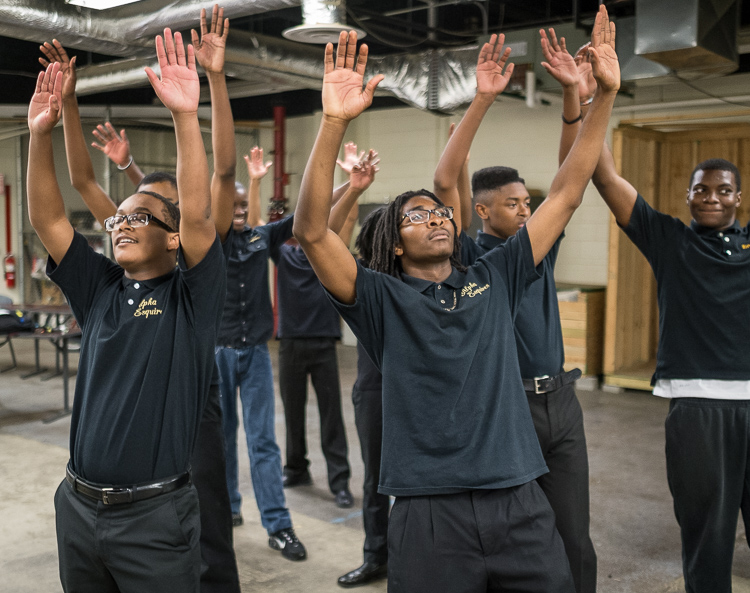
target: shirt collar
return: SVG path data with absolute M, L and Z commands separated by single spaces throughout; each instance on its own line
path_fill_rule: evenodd
M 718 230 L 713 228 L 701 226 L 695 220 L 691 220 L 691 229 L 698 234 L 702 236 L 714 236 L 721 232 L 725 234 L 732 233 L 741 233 L 742 229 L 736 219 L 732 226 L 722 230 Z
M 437 283 L 432 281 L 427 280 L 410 276 L 406 274 L 402 274 L 402 281 L 421 293 L 425 292 Z M 460 272 L 452 267 L 452 271 L 448 278 L 441 283 L 453 289 L 457 289 L 463 287 L 464 283 L 465 273 Z
M 123 274 L 121 282 L 124 288 L 131 288 L 137 283 L 140 287 L 144 287 L 149 289 L 153 289 L 157 287 L 172 278 L 176 272 L 177 268 L 176 266 L 175 269 L 162 276 L 157 277 L 144 280 L 137 280 L 128 278 Z
M 500 245 L 504 244 L 507 240 L 488 233 L 482 231 L 478 231 L 476 243 L 481 247 L 487 250 L 491 250 Z

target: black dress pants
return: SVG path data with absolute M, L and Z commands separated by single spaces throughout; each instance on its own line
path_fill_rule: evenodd
M 348 452 L 345 430 L 341 409 L 341 393 L 336 351 L 336 340 L 332 338 L 284 338 L 280 340 L 279 355 L 279 388 L 285 412 L 286 430 L 286 459 L 285 472 L 290 475 L 301 475 L 308 471 L 309 461 L 307 457 L 306 427 L 307 379 L 309 374 L 316 393 L 320 418 L 321 446 L 326 461 L 329 487 L 333 493 L 348 488 L 350 469 L 347 458 Z
M 363 501 L 363 520 L 365 533 L 364 554 L 364 562 L 387 563 L 388 555 L 387 537 L 388 533 L 389 496 L 378 493 L 378 487 L 381 459 L 382 437 L 382 390 L 372 390 L 364 391 L 354 390 L 352 394 L 357 432 L 359 437 L 364 468 Z
M 456 494 L 407 497 L 397 497 L 391 512 L 388 538 L 389 542 L 388 593 L 475 593 L 512 591 L 516 593 L 573 593 L 574 586 L 562 541 L 555 527 L 555 516 L 537 482 L 533 481 L 516 487 L 492 490 L 474 490 Z
M 595 593 L 597 583 L 597 558 L 590 536 L 589 471 L 588 458 L 582 411 L 572 383 L 542 394 L 526 391 L 534 425 L 549 472 L 537 479 L 556 516 L 556 525 L 565 546 L 577 593 Z
M 201 525 L 200 547 L 201 551 L 201 593 L 240 593 L 240 586 L 233 542 L 233 532 L 230 501 L 226 483 L 225 452 L 220 399 L 218 385 L 212 385 L 199 427 L 199 434 L 191 461 L 193 482 L 199 497 Z
M 199 589 L 200 567 L 200 521 L 197 495 L 193 486 L 186 486 L 167 494 L 129 504 L 105 505 L 76 492 L 68 481 L 63 479 L 55 495 L 56 522 L 60 576 L 64 593 L 197 593 Z
M 678 398 L 672 400 L 665 424 L 667 475 L 676 517 L 681 530 L 683 570 L 687 593 L 728 593 L 732 590 L 731 573 L 736 537 L 738 516 L 741 509 L 746 532 L 746 538 L 750 538 L 750 475 L 748 457 L 750 442 L 750 400 L 721 400 L 698 398 Z

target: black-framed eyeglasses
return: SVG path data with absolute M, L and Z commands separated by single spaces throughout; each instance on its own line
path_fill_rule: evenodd
M 453 219 L 453 207 L 442 206 L 437 208 L 429 210 L 425 209 L 418 209 L 407 212 L 402 216 L 401 222 L 408 218 L 412 224 L 422 224 L 428 222 L 432 214 L 439 219 L 449 220 Z
M 104 224 L 106 232 L 111 232 L 120 228 L 126 219 L 129 226 L 134 228 L 146 226 L 152 222 L 170 232 L 177 232 L 167 224 L 150 213 L 141 212 L 137 212 L 126 215 L 117 214 L 104 220 Z

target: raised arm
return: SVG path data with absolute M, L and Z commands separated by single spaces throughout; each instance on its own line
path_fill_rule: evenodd
M 59 62 L 55 62 L 48 65 L 45 71 L 39 73 L 35 91 L 30 103 L 28 114 L 28 123 L 30 132 L 27 183 L 28 208 L 30 221 L 45 248 L 55 262 L 59 263 L 67 252 L 73 239 L 73 229 L 66 216 L 63 200 L 56 177 L 52 144 L 52 130 L 59 121 L 62 107 L 62 75 Z
M 207 24 L 205 8 L 201 10 L 200 23 L 200 38 L 195 30 L 190 31 L 197 61 L 206 73 L 209 85 L 211 99 L 212 143 L 214 171 L 211 180 L 212 215 L 216 229 L 223 242 L 231 227 L 234 207 L 236 170 L 236 157 L 234 125 L 224 70 L 226 41 L 229 29 L 229 19 L 223 19 L 223 8 L 213 5 L 210 28 Z
M 51 62 L 59 64 L 63 82 L 62 93 L 63 125 L 69 174 L 72 185 L 81 195 L 86 205 L 99 223 L 103 225 L 104 219 L 115 214 L 117 207 L 110 197 L 97 182 L 86 142 L 83 133 L 75 91 L 76 82 L 75 57 L 69 58 L 66 51 L 56 39 L 51 43 L 46 42 L 40 48 L 46 59 L 39 58 L 40 63 L 47 68 Z
M 93 147 L 102 152 L 117 166 L 119 170 L 124 172 L 132 184 L 137 187 L 140 183 L 144 176 L 143 172 L 135 161 L 130 150 L 130 146 L 125 129 L 121 129 L 119 135 L 109 121 L 103 125 L 99 124 L 92 132 L 97 141 L 91 144 Z
M 245 155 L 244 159 L 246 163 L 249 177 L 248 196 L 248 213 L 247 224 L 252 227 L 255 227 L 266 223 L 262 220 L 261 205 L 261 195 L 260 188 L 262 179 L 268 172 L 273 165 L 272 161 L 264 161 L 263 149 L 256 146 L 251 149 L 250 155 Z
M 474 100 L 446 145 L 434 175 L 434 192 L 446 205 L 454 207 L 454 220 L 457 228 L 462 229 L 462 211 L 458 189 L 459 176 L 468 156 L 471 144 L 483 118 L 498 95 L 506 88 L 514 67 L 512 63 L 505 67 L 510 53 L 510 48 L 503 49 L 505 36 L 492 34 L 489 43 L 484 44 L 480 51 L 476 71 L 477 90 Z
M 571 150 L 558 171 L 551 185 L 549 195 L 527 222 L 527 227 L 536 264 L 541 262 L 564 229 L 576 208 L 581 204 L 582 196 L 599 158 L 613 104 L 620 82 L 619 64 L 613 46 L 614 24 L 609 22 L 606 9 L 602 4 L 596 18 L 595 27 L 599 32 L 590 50 L 593 69 L 598 85 L 594 100 Z
M 473 215 L 472 193 L 469 169 L 470 153 L 467 153 L 466 158 L 459 174 L 457 186 L 460 204 L 461 204 L 460 212 L 462 225 L 464 232 L 470 228 Z M 449 130 L 449 139 L 455 130 L 456 124 L 451 123 Z
M 207 161 L 197 115 L 200 92 L 200 85 L 195 63 L 194 47 L 188 44 L 186 53 L 180 32 L 175 33 L 173 38 L 171 30 L 167 28 L 164 32 L 164 38 L 156 36 L 156 49 L 161 75 L 160 80 L 150 68 L 146 68 L 146 73 L 159 99 L 171 111 L 175 129 L 177 152 L 177 178 L 181 218 L 180 225 L 180 243 L 187 268 L 193 267 L 203 259 L 215 240 L 216 232 L 211 216 L 211 204 Z
M 568 52 L 566 47 L 565 38 L 558 39 L 553 28 L 549 28 L 549 38 L 543 29 L 540 30 L 542 51 L 545 59 L 541 64 L 547 71 L 562 86 L 563 96 L 562 126 L 558 161 L 558 166 L 563 163 L 580 129 L 580 123 L 583 119 L 579 102 L 579 73 L 574 59 Z
M 363 87 L 368 50 L 366 45 L 362 45 L 357 59 L 356 32 L 340 33 L 335 63 L 332 44 L 327 44 L 325 51 L 325 64 L 322 95 L 323 115 L 317 137 L 303 176 L 294 222 L 294 234 L 302 246 L 320 281 L 336 299 L 345 303 L 353 303 L 356 298 L 356 262 L 339 236 L 328 227 L 336 159 L 349 122 L 365 110 L 371 103 L 376 86 L 383 78 L 382 74 L 375 76 Z
M 353 143 L 346 143 L 345 148 L 345 160 L 336 162 L 349 176 L 348 181 L 334 192 L 332 205 L 328 223 L 329 227 L 341 237 L 345 244 L 349 245 L 358 210 L 358 199 L 367 190 L 374 180 L 376 174 L 379 170 L 379 162 L 378 153 L 371 148 L 365 156 L 364 151 L 357 157 L 357 145 Z M 352 164 L 351 155 L 346 153 L 347 147 L 353 147 L 354 161 Z

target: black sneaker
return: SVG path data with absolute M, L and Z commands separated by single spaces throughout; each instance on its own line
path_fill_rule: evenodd
M 240 511 L 237 513 L 232 513 L 232 526 L 234 527 L 241 526 L 243 523 L 243 517 Z
M 295 535 L 293 528 L 289 528 L 280 530 L 274 533 L 269 536 L 269 546 L 273 549 L 281 551 L 282 556 L 290 560 L 295 561 L 304 560 L 306 557 L 306 550 L 304 546 Z

